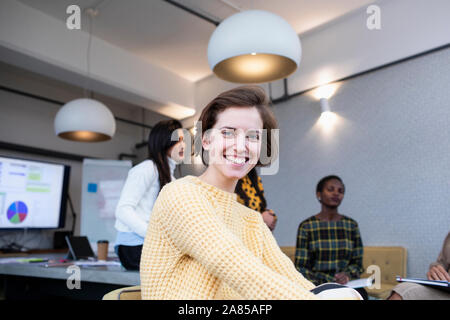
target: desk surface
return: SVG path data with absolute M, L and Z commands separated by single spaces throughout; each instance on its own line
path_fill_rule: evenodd
M 138 271 L 128 271 L 120 266 L 104 266 L 86 267 L 80 267 L 81 275 L 81 281 L 129 286 L 140 285 L 140 277 Z M 0 275 L 9 275 L 31 277 L 57 279 L 67 280 L 71 273 L 67 273 L 67 266 L 63 267 L 45 267 L 45 263 L 1 263 L 5 259 L 0 259 Z M 63 254 L 34 254 L 27 257 L 19 257 L 25 259 L 29 258 L 58 259 L 63 259 L 65 255 Z

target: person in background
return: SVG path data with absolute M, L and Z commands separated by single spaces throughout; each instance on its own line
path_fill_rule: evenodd
M 362 263 L 363 253 L 363 246 L 357 222 L 350 218 L 338 212 L 338 208 L 344 198 L 345 188 L 343 180 L 334 174 L 321 179 L 316 188 L 316 196 L 321 205 L 321 212 L 301 222 L 298 228 L 295 261 L 295 266 L 299 272 L 316 285 L 329 282 L 334 282 L 343 285 L 354 279 L 358 279 L 363 271 Z M 357 290 L 364 299 L 368 299 L 367 293 L 362 287 Z
M 128 270 L 138 270 L 140 262 L 142 248 L 153 206 L 158 195 L 163 186 L 175 179 L 173 175 L 176 165 L 183 160 L 185 145 L 181 122 L 174 120 L 168 120 L 157 123 L 152 129 L 149 135 L 148 144 L 149 155 L 148 159 L 133 167 L 129 172 L 118 203 L 115 214 L 116 218 L 115 227 L 117 231 L 117 235 L 115 245 L 115 249 L 122 265 Z
M 267 203 L 264 195 L 264 191 L 261 179 L 257 173 L 256 168 L 253 168 L 245 177 L 239 180 L 236 186 L 235 193 L 237 194 L 237 198 L 238 202 L 252 209 L 261 213 L 264 221 L 271 231 L 273 231 L 276 225 L 277 220 L 277 216 L 271 209 L 267 209 Z
M 450 300 L 450 292 L 446 292 L 419 284 L 413 283 L 403 282 L 394 287 L 392 292 L 388 300 Z M 437 261 L 431 264 L 427 273 L 427 279 L 432 280 L 445 281 L 450 282 L 450 231 L 446 237 L 443 244 L 442 249 L 438 257 Z

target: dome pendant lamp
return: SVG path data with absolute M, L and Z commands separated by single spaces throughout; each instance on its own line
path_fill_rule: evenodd
M 73 100 L 63 105 L 55 116 L 54 125 L 54 129 L 57 136 L 64 139 L 83 142 L 97 142 L 109 140 L 114 136 L 116 128 L 115 118 L 111 111 L 102 103 L 96 100 L 87 97 L 88 89 L 84 87 L 85 97 Z M 92 20 L 99 12 L 95 9 L 87 9 L 86 13 L 89 17 L 89 38 L 87 54 L 87 73 L 86 77 L 89 83 L 90 71 L 90 50 L 92 34 Z
M 269 12 L 260 10 L 247 10 L 233 15 L 221 22 L 211 36 L 208 46 L 208 59 L 210 67 L 218 77 L 229 82 L 242 83 L 260 83 L 269 82 L 285 78 L 292 74 L 300 64 L 301 54 L 301 46 L 299 37 L 290 25 L 282 18 Z
M 56 135 L 64 139 L 85 142 L 97 142 L 109 140 L 113 137 L 116 129 L 116 125 L 114 117 L 111 111 L 102 103 L 96 100 L 85 98 L 79 98 L 71 101 L 65 104 L 58 112 L 55 118 L 54 125 Z

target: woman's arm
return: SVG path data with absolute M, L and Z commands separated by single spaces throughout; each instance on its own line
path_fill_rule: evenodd
M 123 188 L 121 194 L 116 210 L 116 218 L 129 227 L 135 233 L 144 238 L 146 233 L 148 223 L 139 215 L 136 212 L 136 208 L 141 199 L 143 198 L 148 189 L 152 184 L 157 182 L 157 175 L 152 162 L 147 163 L 143 163 L 138 167 L 132 168 L 129 173 Z
M 449 259 L 450 251 L 450 233 L 449 233 L 444 241 L 443 245 L 436 262 L 434 262 L 430 265 L 429 270 L 427 273 L 427 278 L 431 280 L 441 280 L 450 281 L 450 273 L 449 275 L 450 267 L 450 257 Z
M 275 228 L 277 220 L 277 218 L 275 214 L 272 210 L 269 209 L 261 213 L 262 218 L 264 222 L 271 231 L 273 231 Z
M 200 263 L 213 275 L 227 284 L 246 299 L 314 299 L 317 297 L 307 289 L 272 270 L 255 257 L 244 245 L 240 239 L 227 229 L 223 222 L 218 216 L 211 204 L 202 193 L 201 188 L 196 186 L 168 185 L 161 192 L 155 205 L 154 216 L 163 231 L 177 249 L 184 254 L 188 255 Z

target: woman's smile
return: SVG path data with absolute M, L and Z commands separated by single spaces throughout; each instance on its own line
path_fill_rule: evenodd
M 224 155 L 224 158 L 230 162 L 234 165 L 238 166 L 242 166 L 246 164 L 248 162 L 249 158 L 247 157 L 238 156 L 230 155 Z

